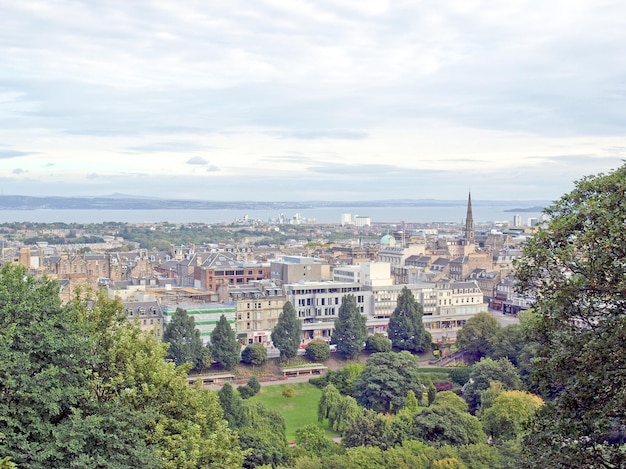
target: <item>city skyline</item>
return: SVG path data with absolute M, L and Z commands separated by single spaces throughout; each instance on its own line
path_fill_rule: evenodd
M 209 200 L 309 200 L 464 199 L 470 189 L 479 199 L 553 200 L 572 189 L 577 178 L 621 167 L 626 154 L 624 77 L 626 62 L 620 59 L 626 38 L 621 22 L 626 6 L 616 2 L 448 2 L 440 4 L 361 1 L 184 3 L 156 2 L 14 2 L 0 1 L 0 54 L 0 193 L 39 196 L 90 196 L 111 194 Z

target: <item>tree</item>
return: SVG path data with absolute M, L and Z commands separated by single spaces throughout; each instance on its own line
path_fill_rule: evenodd
M 239 342 L 236 338 L 235 332 L 230 325 L 224 315 L 222 315 L 211 334 L 211 350 L 213 358 L 219 366 L 225 369 L 231 369 L 239 363 L 241 356 L 241 346 Z
M 404 287 L 397 299 L 397 305 L 389 320 L 388 331 L 388 335 L 394 347 L 403 350 L 407 350 L 416 353 L 423 352 L 430 349 L 432 340 L 429 333 L 425 329 L 422 319 L 423 313 L 423 306 L 416 301 L 412 292 L 406 287 Z
M 397 353 L 392 352 L 372 354 L 368 360 L 365 369 L 354 381 L 354 397 L 360 405 L 381 413 L 397 412 L 404 407 L 408 391 L 412 390 L 419 400 L 426 389 L 421 383 L 421 379 L 417 358 L 406 351 Z
M 345 359 L 353 359 L 357 357 L 364 347 L 365 340 L 367 336 L 366 319 L 360 312 L 354 295 L 347 295 L 342 298 L 342 303 L 339 309 L 338 317 L 335 321 L 334 329 L 331 338 L 331 343 L 337 345 L 337 350 Z
M 318 340 L 313 340 L 307 344 L 305 351 L 306 357 L 314 361 L 321 362 L 325 361 L 329 358 L 330 354 L 330 347 L 326 341 Z
M 266 363 L 268 359 L 267 350 L 261 343 L 257 343 L 247 345 L 241 354 L 241 359 L 244 363 L 249 364 L 254 366 L 258 366 L 262 365 Z
M 503 391 L 497 395 L 490 406 L 481 412 L 480 419 L 483 424 L 485 432 L 493 437 L 496 442 L 518 438 L 524 427 L 530 419 L 543 404 L 543 400 L 538 396 L 522 391 Z
M 199 330 L 195 326 L 195 321 L 193 316 L 189 315 L 185 309 L 177 308 L 171 320 L 167 325 L 163 334 L 163 340 L 169 344 L 168 353 L 168 358 L 172 359 L 176 365 L 181 365 L 185 363 L 190 363 L 193 368 L 202 368 L 203 351 L 205 350 Z
M 325 456 L 331 454 L 333 449 L 333 444 L 326 435 L 324 431 L 315 424 L 308 424 L 296 430 L 295 436 L 297 445 L 305 450 L 310 454 L 317 456 Z
M 486 436 L 483 431 L 480 421 L 475 417 L 469 414 L 459 412 L 449 407 L 431 406 L 413 415 L 412 430 L 412 438 L 420 440 L 432 444 L 440 445 L 447 444 L 454 446 L 458 446 L 467 444 L 486 443 Z
M 163 468 L 211 466 L 218 463 L 224 467 L 239 467 L 243 459 L 238 447 L 236 435 L 229 431 L 215 393 L 188 385 L 186 369 L 165 361 L 167 345 L 126 320 L 122 302 L 106 298 L 106 293 L 77 292 L 70 305 L 60 306 L 57 283 L 47 279 L 37 280 L 25 274 L 24 268 L 8 265 L 0 268 L 0 430 L 0 454 L 9 456 L 20 467 L 41 468 L 94 467 L 130 467 Z
M 271 334 L 271 339 L 275 347 L 280 350 L 281 357 L 289 360 L 297 356 L 297 352 L 301 342 L 301 324 L 296 314 L 296 311 L 291 303 L 288 301 L 283 305 L 283 310 L 279 317 L 278 321 Z
M 494 360 L 490 358 L 484 358 L 477 363 L 473 365 L 470 375 L 470 381 L 464 386 L 463 390 L 464 396 L 469 406 L 470 412 L 475 413 L 482 401 L 482 393 L 490 388 L 492 382 L 500 382 L 504 390 L 519 390 L 522 384 L 516 369 L 508 359 L 504 359 Z
M 331 383 L 324 388 L 321 398 L 318 403 L 318 421 L 322 422 L 327 418 L 329 428 L 335 431 L 343 431 L 350 421 L 362 413 L 362 408 L 360 408 L 353 397 L 341 395 L 337 389 Z
M 620 444 L 607 444 L 607 439 L 613 430 L 626 422 L 626 375 L 623 365 L 626 361 L 626 292 L 624 226 L 626 215 L 626 164 L 609 173 L 586 177 L 576 182 L 574 190 L 562 197 L 544 211 L 549 220 L 525 245 L 524 256 L 515 269 L 520 292 L 535 299 L 534 310 L 537 315 L 529 336 L 540 345 L 534 368 L 536 380 L 551 399 L 540 410 L 526 445 L 525 451 L 540 467 L 626 467 L 626 454 Z
M 493 352 L 493 341 L 498 334 L 501 327 L 493 316 L 488 313 L 484 312 L 477 314 L 469 319 L 463 327 L 457 333 L 456 341 L 458 348 L 471 354 L 476 361 L 485 356 L 490 356 Z
M 386 352 L 390 352 L 392 350 L 392 346 L 391 342 L 384 334 L 380 333 L 376 333 L 367 337 L 366 341 L 365 350 L 370 353 Z

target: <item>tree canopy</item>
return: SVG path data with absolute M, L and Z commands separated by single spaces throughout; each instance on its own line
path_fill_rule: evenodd
M 404 287 L 397 299 L 397 305 L 389 319 L 388 334 L 393 346 L 402 350 L 406 350 L 417 353 L 430 350 L 432 339 L 430 335 L 425 329 L 422 319 L 423 313 L 423 306 L 417 302 L 412 292 L 406 287 Z
M 296 311 L 291 302 L 287 301 L 283 306 L 283 310 L 271 334 L 271 339 L 275 347 L 279 349 L 282 358 L 291 359 L 296 357 L 301 341 L 301 325 L 296 313 Z
M 223 368 L 230 369 L 236 366 L 239 362 L 241 358 L 241 345 L 237 339 L 236 334 L 226 319 L 225 315 L 221 315 L 219 320 L 211 334 L 211 354 L 216 363 Z
M 483 357 L 492 355 L 494 348 L 494 342 L 500 331 L 501 327 L 495 318 L 490 314 L 486 312 L 482 312 L 475 315 L 469 319 L 457 333 L 456 342 L 459 348 L 471 354 L 476 361 Z
M 57 282 L 48 279 L 37 280 L 27 275 L 22 267 L 4 265 L 0 271 L 0 455 L 8 456 L 21 468 L 123 467 L 170 468 L 211 466 L 218 463 L 223 467 L 239 467 L 243 460 L 235 434 L 228 430 L 216 394 L 187 384 L 186 368 L 165 361 L 166 345 L 126 320 L 122 303 L 117 300 L 110 300 L 103 294 L 78 291 L 71 305 L 61 307 Z
M 176 365 L 181 365 L 185 363 L 190 363 L 193 368 L 203 368 L 203 358 L 208 350 L 204 347 L 200 332 L 196 327 L 194 317 L 188 314 L 186 310 L 181 308 L 177 308 L 171 320 L 166 326 L 163 336 L 163 340 L 169 344 L 168 353 L 168 358 L 172 359 Z
M 407 351 L 397 353 L 393 352 L 376 353 L 370 356 L 363 372 L 354 381 L 354 397 L 360 405 L 381 413 L 397 412 L 404 407 L 408 391 L 412 389 L 419 400 L 426 389 L 421 383 L 421 377 L 418 370 L 419 366 L 417 358 Z
M 337 345 L 337 351 L 348 359 L 353 359 L 357 357 L 364 347 L 367 336 L 366 319 L 360 312 L 355 295 L 345 295 L 342 299 L 342 301 L 331 338 L 331 343 Z
M 626 467 L 626 453 L 622 444 L 606 444 L 612 433 L 624 433 L 626 420 L 626 373 L 623 366 L 626 361 L 626 245 L 624 241 L 624 222 L 626 218 L 626 164 L 609 173 L 585 177 L 576 183 L 575 188 L 544 211 L 549 221 L 526 242 L 523 259 L 515 266 L 521 292 L 536 299 L 533 309 L 537 315 L 529 334 L 539 345 L 534 371 L 536 379 L 550 399 L 541 409 L 526 446 L 538 467 Z

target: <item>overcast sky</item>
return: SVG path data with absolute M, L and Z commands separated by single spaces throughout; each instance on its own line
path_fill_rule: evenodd
M 571 189 L 576 178 L 620 167 L 626 154 L 626 2 L 620 1 L 344 0 L 256 0 L 252 1 L 174 0 L 0 0 L 0 190 L 2 194 L 54 196 L 123 194 L 188 199 L 241 200 L 356 200 L 414 198 L 465 199 L 470 188 L 474 199 L 555 199 Z

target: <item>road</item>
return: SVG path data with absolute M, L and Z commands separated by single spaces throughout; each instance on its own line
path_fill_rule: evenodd
M 503 327 L 514 324 L 519 324 L 519 320 L 516 315 L 508 314 L 504 314 L 500 311 L 496 310 L 491 310 L 490 308 L 489 313 L 498 320 L 499 324 Z

